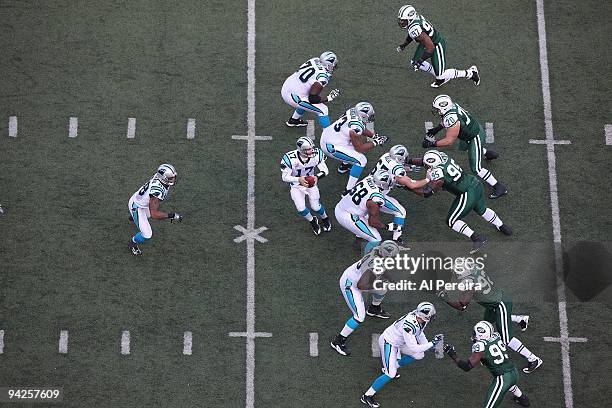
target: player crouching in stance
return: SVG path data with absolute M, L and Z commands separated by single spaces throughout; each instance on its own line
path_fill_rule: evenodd
M 298 127 L 307 126 L 307 123 L 301 118 L 306 111 L 316 114 L 322 128 L 327 128 L 330 124 L 328 113 L 328 109 L 325 103 L 330 102 L 340 95 L 337 89 L 330 91 L 326 98 L 319 95 L 323 89 L 329 82 L 337 65 L 338 60 L 336 54 L 327 50 L 317 58 L 312 58 L 307 61 L 294 73 L 286 79 L 282 87 L 281 94 L 284 101 L 295 109 L 293 115 L 285 124 L 290 127 Z
M 342 275 L 339 281 L 340 290 L 352 314 L 339 334 L 332 340 L 331 345 L 338 353 L 345 356 L 350 355 L 346 345 L 347 338 L 365 319 L 366 314 L 383 319 L 387 319 L 391 316 L 382 309 L 381 303 L 387 291 L 373 291 L 371 304 L 366 311 L 364 291 L 370 291 L 374 289 L 373 284 L 375 279 L 383 279 L 384 271 L 378 272 L 375 263 L 377 258 L 392 258 L 399 254 L 400 249 L 397 243 L 387 239 L 375 247 L 361 259 L 347 268 Z
M 323 152 L 331 158 L 341 162 L 338 172 L 342 174 L 350 170 L 349 179 L 346 186 L 346 190 L 350 190 L 358 181 L 367 163 L 366 152 L 387 141 L 387 137 L 378 135 L 367 129 L 366 125 L 375 121 L 375 112 L 373 106 L 367 102 L 360 102 L 348 110 L 336 121 L 330 126 L 323 130 L 320 143 Z
M 481 321 L 474 325 L 472 339 L 473 342 L 472 353 L 467 361 L 459 360 L 454 346 L 445 343 L 444 351 L 455 363 L 458 367 L 467 372 L 478 365 L 479 362 L 490 371 L 493 377 L 483 407 L 486 408 L 494 408 L 499 407 L 502 403 L 505 395 L 509 391 L 513 394 L 513 398 L 515 402 L 524 407 L 529 407 L 530 403 L 528 397 L 521 391 L 517 385 L 518 381 L 518 372 L 506 353 L 506 346 L 499 333 L 495 332 L 493 327 L 488 321 Z
M 305 218 L 311 225 L 313 231 L 316 235 L 320 235 L 321 229 L 317 218 L 310 213 L 313 211 L 322 218 L 324 232 L 331 231 L 332 225 L 324 207 L 320 202 L 320 192 L 316 185 L 319 179 L 327 175 L 329 171 L 325 163 L 325 158 L 321 150 L 315 147 L 313 140 L 308 137 L 300 137 L 296 143 L 297 149 L 286 153 L 282 158 L 280 165 L 282 174 L 282 180 L 290 185 L 290 192 L 291 196 L 299 215 Z M 310 211 L 305 204 L 305 198 L 308 194 L 310 205 Z M 314 169 L 319 169 L 316 173 Z
M 130 218 L 140 230 L 129 242 L 129 247 L 134 255 L 140 255 L 142 252 L 138 245 L 143 243 L 152 237 L 152 230 L 147 218 L 160 219 L 169 219 L 173 222 L 182 222 L 182 216 L 177 213 L 166 213 L 158 210 L 160 202 L 166 199 L 169 193 L 170 188 L 176 184 L 177 180 L 177 173 L 174 167 L 169 164 L 162 164 L 150 181 L 145 184 L 137 191 L 132 196 L 129 201 L 128 206 L 130 213 Z
M 382 333 L 378 340 L 383 367 L 383 374 L 376 379 L 371 386 L 361 397 L 361 402 L 373 408 L 381 407 L 375 400 L 374 395 L 384 387 L 391 379 L 399 377 L 397 371 L 399 367 L 403 367 L 415 361 L 423 359 L 426 351 L 433 348 L 442 341 L 443 335 L 437 334 L 430 343 L 424 333 L 425 327 L 434 320 L 436 312 L 434 305 L 429 302 L 421 302 L 416 309 L 398 319 Z

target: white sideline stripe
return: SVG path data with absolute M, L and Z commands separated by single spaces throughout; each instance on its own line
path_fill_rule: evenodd
M 371 336 L 371 347 L 372 357 L 380 357 L 380 349 L 378 343 L 380 335 L 379 333 L 373 333 Z
M 425 131 L 427 132 L 428 130 L 433 128 L 434 127 L 432 122 L 424 122 Z
M 310 342 L 309 347 L 309 352 L 311 357 L 316 357 L 319 355 L 318 350 L 318 333 L 314 332 L 309 334 L 309 338 Z
M 546 144 L 548 164 L 550 196 L 551 204 L 551 214 L 553 226 L 554 252 L 555 256 L 555 267 L 557 278 L 557 290 L 560 331 L 560 337 L 565 404 L 565 408 L 573 408 L 573 396 L 571 375 L 570 350 L 568 323 L 566 304 L 565 285 L 563 281 L 563 256 L 561 242 L 561 232 L 557 182 L 556 163 L 552 114 L 549 77 L 549 70 L 547 52 L 544 4 L 543 0 L 537 0 L 537 14 L 539 45 L 539 53 L 544 113 L 546 140 L 550 142 Z
M 187 122 L 187 129 L 186 138 L 189 139 L 194 139 L 195 137 L 196 124 L 196 120 L 193 118 L 189 118 Z
M 570 337 L 566 339 L 569 342 L 577 342 L 581 343 L 588 342 L 588 339 L 583 337 Z M 561 342 L 562 340 L 558 337 L 543 337 L 543 340 L 547 342 Z
M 536 139 L 530 139 L 529 142 L 531 144 L 536 144 L 557 145 L 567 145 L 571 144 L 571 141 L 567 140 L 560 140 Z
M 59 343 L 58 352 L 62 354 L 67 354 L 68 350 L 68 336 L 69 334 L 67 330 L 61 330 L 60 332 Z
M 607 124 L 604 126 L 606 146 L 607 145 L 612 145 L 612 126 L 611 124 Z
M 190 331 L 186 331 L 184 332 L 183 345 L 183 354 L 186 355 L 192 355 L 192 332 Z
M 75 138 L 77 137 L 78 129 L 78 118 L 76 117 L 70 117 L 69 120 L 68 132 L 68 136 L 71 138 Z
M 128 331 L 124 331 L 122 332 L 121 343 L 121 354 L 124 355 L 129 355 L 130 353 L 130 332 Z
M 132 139 L 135 137 L 136 125 L 136 118 L 128 118 L 127 137 L 128 139 Z
M 486 122 L 485 124 L 486 140 L 485 138 L 486 143 L 494 143 L 494 130 L 493 123 L 489 122 Z
M 312 139 L 313 140 L 315 140 L 315 129 L 314 120 L 307 120 L 306 135 L 308 137 Z
M 4 346 L 4 330 L 0 330 L 0 354 L 3 354 Z
M 9 118 L 8 133 L 9 137 L 17 137 L 18 131 L 18 121 L 17 116 L 10 116 Z

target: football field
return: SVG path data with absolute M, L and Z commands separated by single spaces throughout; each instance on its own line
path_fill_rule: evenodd
M 485 165 L 508 186 L 508 196 L 487 202 L 515 232 L 504 237 L 473 213 L 465 221 L 490 239 L 484 252 L 498 284 L 513 296 L 515 313 L 531 315 L 530 328 L 524 333 L 514 326 L 515 335 L 545 362 L 534 374 L 520 374 L 519 383 L 534 407 L 598 408 L 611 388 L 612 356 L 611 189 L 607 176 L 612 157 L 612 128 L 610 26 L 612 2 L 556 0 L 421 2 L 413 4 L 447 39 L 447 65 L 457 68 L 480 67 L 481 85 L 457 78 L 438 90 L 429 87 L 432 77 L 410 67 L 414 44 L 398 55 L 394 48 L 406 37 L 395 21 L 401 2 L 379 1 L 184 0 L 179 2 L 144 0 L 95 2 L 7 0 L 0 5 L 0 37 L 2 41 L 0 111 L 0 204 L 7 212 L 0 216 L 0 388 L 63 388 L 61 407 L 360 407 L 359 397 L 380 373 L 381 363 L 372 340 L 392 322 L 368 318 L 350 338 L 351 357 L 341 357 L 328 344 L 351 315 L 337 286 L 341 273 L 360 256 L 352 247 L 353 236 L 334 221 L 334 230 L 316 237 L 297 213 L 278 169 L 282 154 L 295 148 L 295 140 L 313 129 L 285 127 L 292 110 L 279 96 L 283 81 L 309 58 L 332 49 L 340 61 L 328 89 L 340 88 L 341 95 L 328 105 L 332 122 L 354 103 L 367 99 L 376 109 L 376 131 L 390 137 L 388 144 L 368 152 L 368 171 L 389 146 L 402 143 L 418 158 L 426 122 L 435 122 L 430 103 L 438 93 L 448 93 L 486 125 L 500 159 Z M 473 407 L 482 405 L 491 376 L 483 366 L 464 374 L 447 359 L 437 360 L 431 355 L 409 366 L 376 397 L 383 407 Z M 415 255 L 469 250 L 469 241 L 446 227 L 445 220 L 453 196 L 443 191 L 426 200 L 402 189 L 392 193 L 408 210 L 404 239 Z M 126 246 L 136 227 L 128 221 L 127 200 L 164 163 L 172 163 L 180 176 L 160 210 L 183 214 L 182 224 L 152 220 L 153 237 L 135 258 Z M 472 325 L 482 319 L 482 308 L 475 303 L 460 313 L 441 302 L 434 292 L 389 292 L 383 303 L 395 320 L 423 301 L 433 301 L 439 313 L 426 334 L 444 333 L 464 360 L 469 354 Z M 330 175 L 320 181 L 321 199 L 331 215 L 347 180 L 329 159 Z M 447 152 L 465 169 L 469 169 L 466 154 L 451 147 Z M 512 361 L 521 369 L 526 361 L 511 351 Z M 314 121 L 314 135 L 318 144 L 322 128 Z M 23 401 L 5 406 L 31 406 Z M 502 407 L 515 404 L 507 397 Z

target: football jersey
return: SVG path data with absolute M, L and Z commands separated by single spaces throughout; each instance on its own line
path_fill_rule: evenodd
M 434 28 L 432 24 L 425 19 L 421 14 L 417 19 L 412 21 L 408 27 L 408 34 L 413 40 L 417 37 L 424 32 L 430 37 L 434 45 L 437 45 L 442 39 L 442 37 L 438 31 Z
M 458 122 L 460 123 L 460 129 L 458 138 L 465 141 L 469 141 L 477 137 L 481 129 L 480 123 L 471 114 L 455 102 L 452 108 L 444 114 L 442 121 L 442 125 L 446 128 L 452 127 L 454 125 Z
M 334 129 L 335 134 L 331 136 L 336 140 L 338 140 L 347 145 L 351 144 L 350 134 L 350 130 L 354 131 L 356 134 L 361 135 L 366 128 L 366 124 L 361 119 L 357 113 L 356 109 L 352 108 L 348 110 L 337 120 L 329 127 L 323 131 Z
M 287 79 L 287 81 L 292 93 L 304 97 L 308 96 L 310 92 L 310 89 L 315 82 L 319 82 L 324 87 L 328 84 L 331 78 L 330 74 L 325 69 L 318 58 L 312 58 L 307 61 L 294 73 Z
M 400 348 L 406 346 L 405 335 L 410 335 L 418 338 L 424 335 L 423 331 L 427 324 L 426 322 L 422 328 L 417 319 L 415 312 L 413 311 L 399 318 L 383 332 L 385 339 L 392 345 Z
M 395 177 L 406 176 L 406 171 L 404 166 L 391 157 L 390 153 L 387 152 L 383 155 L 380 158 L 371 172 L 372 176 L 377 170 L 383 170 L 388 172 Z M 384 194 L 388 194 L 393 187 L 391 187 L 388 189 L 383 191 Z
M 481 359 L 481 364 L 485 366 L 490 371 L 493 376 L 498 376 L 516 369 L 514 365 L 508 357 L 506 345 L 501 337 L 496 331 L 488 341 L 480 340 L 475 342 L 472 346 L 472 352 L 479 352 L 483 353 L 483 357 Z
M 148 208 L 149 206 L 150 197 L 152 196 L 157 198 L 161 201 L 165 200 L 169 192 L 169 187 L 166 187 L 161 181 L 154 177 L 150 181 L 143 185 L 138 191 L 133 194 L 132 199 L 137 206 L 141 208 Z
M 374 259 L 377 257 L 371 252 L 353 264 L 346 269 L 342 275 L 354 283 L 358 282 L 361 278 L 363 274 L 369 270 L 374 270 Z
M 282 172 L 290 172 L 289 176 L 298 177 L 305 177 L 314 175 L 316 167 L 326 159 L 320 148 L 314 148 L 315 156 L 310 158 L 305 162 L 303 162 L 297 149 L 290 151 L 283 155 L 280 165 Z M 299 186 L 299 182 L 287 183 L 293 186 Z
M 469 285 L 469 284 L 480 285 L 480 290 L 475 290 L 474 292 L 473 299 L 478 303 L 485 307 L 495 307 L 504 300 L 506 300 L 502 289 L 494 286 L 493 282 L 490 277 L 486 274 L 482 268 L 474 268 L 468 275 L 461 279 L 462 283 Z
M 441 164 L 433 168 L 428 172 L 430 180 L 444 180 L 443 188 L 453 194 L 460 195 L 468 191 L 471 187 L 479 182 L 477 178 L 470 174 L 465 174 L 458 164 L 451 158 L 446 155 L 442 156 L 443 161 Z
M 340 208 L 349 213 L 359 216 L 364 216 L 369 213 L 366 205 L 367 201 L 371 200 L 380 206 L 385 205 L 385 197 L 381 190 L 374 182 L 372 176 L 367 176 L 356 184 L 351 190 L 344 192 L 339 204 Z

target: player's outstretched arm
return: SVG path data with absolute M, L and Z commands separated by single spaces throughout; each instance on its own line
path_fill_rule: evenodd
M 154 196 L 150 196 L 149 207 L 149 211 L 152 219 L 169 219 L 173 222 L 175 221 L 182 222 L 182 216 L 177 213 L 166 213 L 159 210 L 160 200 Z
M 396 177 L 396 182 L 401 185 L 409 189 L 410 190 L 418 189 L 423 187 L 431 181 L 427 178 L 419 180 L 412 180 L 410 177 L 406 176 L 398 176 L 400 177 Z
M 442 188 L 444 183 L 445 182 L 441 179 L 431 181 L 421 188 L 418 188 L 411 191 L 420 196 L 427 198 L 434 194 L 434 193 L 439 192 Z

